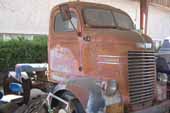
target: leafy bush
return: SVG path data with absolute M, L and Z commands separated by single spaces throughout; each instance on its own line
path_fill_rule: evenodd
M 14 68 L 15 64 L 20 63 L 36 63 L 47 62 L 47 37 L 45 36 L 35 36 L 33 40 L 27 40 L 23 38 L 18 38 L 18 40 L 15 39 L 15 40 L 4 41 L 0 40 L 0 71 L 7 70 L 13 68 Z

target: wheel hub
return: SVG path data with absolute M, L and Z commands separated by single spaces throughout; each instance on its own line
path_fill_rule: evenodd
M 57 112 L 60 113 L 67 113 L 66 110 L 62 109 L 61 109 Z

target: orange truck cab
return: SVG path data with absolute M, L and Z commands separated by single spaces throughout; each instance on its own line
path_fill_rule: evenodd
M 49 72 L 48 77 L 48 81 L 59 84 L 50 92 L 48 104 L 50 105 L 51 111 L 57 111 L 57 113 L 126 113 L 130 112 L 141 113 L 168 113 L 170 101 L 166 99 L 166 95 L 162 96 L 161 94 L 165 94 L 166 90 L 166 86 L 162 83 L 164 80 L 157 81 L 156 76 L 155 55 L 151 38 L 143 34 L 136 31 L 135 30 L 133 22 L 127 13 L 119 9 L 109 6 L 100 4 L 81 2 L 69 2 L 55 6 L 52 10 L 50 18 L 48 49 Z

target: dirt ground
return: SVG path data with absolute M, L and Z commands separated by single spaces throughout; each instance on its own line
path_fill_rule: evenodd
M 17 110 L 13 113 L 48 113 L 46 108 L 43 106 L 45 99 L 46 96 L 39 96 L 33 99 L 26 105 L 25 104 L 17 108 Z
M 10 103 L 6 104 L 4 103 L 0 103 L 0 113 L 48 113 L 46 108 L 43 106 L 46 98 L 47 96 L 47 94 L 38 89 L 32 89 L 31 92 L 31 96 L 30 100 L 28 104 L 22 104 Z

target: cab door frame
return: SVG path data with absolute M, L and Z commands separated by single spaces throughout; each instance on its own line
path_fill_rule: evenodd
M 77 33 L 74 29 L 74 31 L 64 32 L 55 32 L 55 18 L 60 12 L 59 7 L 58 7 L 54 10 L 53 11 L 51 16 L 49 33 L 48 48 L 49 73 L 48 80 L 54 82 L 58 81 L 57 82 L 62 80 L 69 79 L 69 77 L 76 76 L 76 75 L 79 76 L 82 74 L 81 71 L 82 60 L 81 49 L 82 48 L 81 43 L 81 36 L 82 30 L 81 21 L 81 17 L 78 9 L 72 6 L 69 6 L 71 12 L 75 13 L 76 16 L 78 21 L 77 24 Z M 65 52 L 66 56 L 62 59 L 60 60 L 63 67 L 62 66 L 59 68 L 64 68 L 66 69 L 62 69 L 68 71 L 69 72 L 58 72 L 53 69 L 52 70 L 52 65 L 53 61 L 51 56 L 51 52 L 53 48 L 54 49 L 56 48 L 62 51 L 64 55 Z M 59 67 L 60 64 L 54 64 Z M 70 65 L 69 69 L 66 68 L 67 67 L 69 66 Z M 70 60 L 69 62 L 69 58 L 73 58 Z M 80 50 L 77 50 L 78 49 Z

